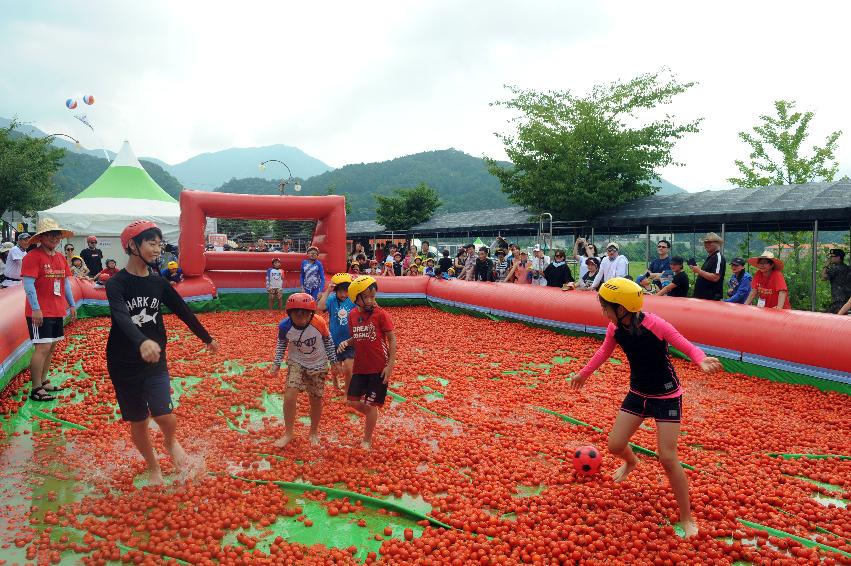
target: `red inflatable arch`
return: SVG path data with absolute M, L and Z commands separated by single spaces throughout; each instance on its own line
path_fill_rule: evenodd
M 205 251 L 204 233 L 207 217 L 273 220 L 296 220 L 317 222 L 311 243 L 320 249 L 319 258 L 328 273 L 346 271 L 346 235 L 345 200 L 343 196 L 279 196 L 234 194 L 184 190 L 180 195 L 181 210 L 179 247 L 181 267 L 185 275 L 190 277 L 201 276 L 207 271 L 240 271 L 263 270 L 269 268 L 270 254 L 259 252 L 225 252 Z M 303 252 L 277 253 L 284 271 L 299 271 L 302 260 L 306 257 Z

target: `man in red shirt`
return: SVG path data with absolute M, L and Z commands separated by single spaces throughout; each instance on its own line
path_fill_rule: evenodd
M 38 223 L 37 232 L 30 240 L 30 244 L 36 243 L 41 244 L 24 256 L 21 271 L 26 297 L 25 315 L 31 341 L 34 347 L 30 367 L 32 386 L 30 398 L 35 401 L 50 401 L 56 398 L 49 394 L 63 389 L 50 383 L 47 377 L 53 353 L 58 342 L 64 338 L 63 324 L 67 302 L 72 320 L 76 318 L 76 306 L 70 284 L 71 271 L 63 254 L 56 251 L 60 241 L 73 235 L 71 231 L 63 229 L 52 218 L 43 218 Z
M 338 347 L 338 354 L 354 344 L 355 352 L 352 375 L 347 394 L 348 404 L 365 416 L 364 433 L 362 447 L 367 450 L 371 448 L 372 438 L 378 415 L 378 407 L 383 406 L 386 396 L 389 382 L 395 362 L 396 348 L 396 340 L 392 321 L 386 311 L 377 305 L 375 298 L 377 291 L 377 284 L 374 278 L 367 276 L 360 276 L 349 285 L 349 298 L 353 301 L 357 308 L 350 312 L 348 320 L 351 338 L 340 343 Z

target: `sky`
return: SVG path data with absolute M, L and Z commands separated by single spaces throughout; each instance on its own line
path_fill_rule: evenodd
M 80 2 L 0 0 L 0 116 L 31 123 L 47 133 L 62 132 L 78 137 L 86 147 L 118 150 L 123 139 L 130 139 L 138 155 L 156 157 L 174 165 L 197 154 L 228 148 L 284 144 L 297 147 L 334 167 L 352 163 L 382 161 L 422 151 L 455 148 L 475 156 L 506 157 L 495 132 L 512 133 L 509 112 L 489 104 L 509 97 L 505 85 L 537 90 L 567 90 L 582 95 L 593 86 L 667 68 L 681 81 L 699 83 L 665 109 L 683 122 L 702 117 L 701 131 L 678 142 L 673 157 L 684 166 L 664 168 L 662 177 L 690 191 L 728 187 L 727 178 L 737 174 L 733 160 L 747 157 L 748 148 L 736 134 L 757 124 L 759 115 L 771 112 L 774 99 L 796 100 L 799 109 L 816 112 L 807 146 L 822 143 L 829 131 L 844 130 L 837 155 L 842 173 L 851 173 L 851 117 L 847 100 L 851 79 L 845 64 L 851 4 L 842 2 L 639 2 L 543 0 L 509 1 L 458 0 L 342 2 L 86 1 Z M 72 116 L 84 110 L 96 132 L 89 131 Z M 66 110 L 63 102 L 71 96 L 79 101 L 77 111 Z M 86 93 L 96 98 L 91 108 L 81 102 Z

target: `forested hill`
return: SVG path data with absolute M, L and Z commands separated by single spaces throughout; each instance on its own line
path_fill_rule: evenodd
M 465 211 L 510 206 L 506 196 L 500 189 L 499 181 L 489 173 L 483 160 L 453 149 L 419 153 L 383 162 L 348 165 L 307 179 L 302 182 L 302 195 L 338 194 L 345 195 L 351 208 L 350 220 L 374 219 L 376 203 L 373 194 L 389 194 L 399 188 L 412 188 L 423 182 L 439 192 L 443 205 L 439 211 L 446 212 Z M 278 182 L 255 178 L 245 179 L 233 179 L 216 190 L 222 192 L 235 192 L 255 194 L 279 194 Z M 287 194 L 293 194 L 292 187 L 287 186 Z
M 423 182 L 438 191 L 443 204 L 438 212 L 454 212 L 489 209 L 510 206 L 508 199 L 501 190 L 498 180 L 489 173 L 483 160 L 453 149 L 448 149 L 415 154 L 383 162 L 349 165 L 303 180 L 301 195 L 339 194 L 345 195 L 351 208 L 349 220 L 365 220 L 375 218 L 375 194 L 389 194 L 399 188 L 412 188 Z M 259 178 L 231 179 L 215 191 L 251 194 L 279 194 L 278 182 Z M 660 184 L 660 194 L 683 192 L 681 188 L 662 180 Z M 287 194 L 295 194 L 292 186 L 287 186 Z
M 66 151 L 62 166 L 54 176 L 54 182 L 59 194 L 60 202 L 64 202 L 80 193 L 98 178 L 109 166 L 109 162 L 104 158 L 70 151 Z M 144 160 L 140 160 L 141 165 L 149 174 L 168 194 L 177 199 L 182 188 L 179 181 L 157 164 Z

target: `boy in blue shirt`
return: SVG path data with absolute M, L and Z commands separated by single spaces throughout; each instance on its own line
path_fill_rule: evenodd
M 317 308 L 320 312 L 329 311 L 329 328 L 332 339 L 336 349 L 343 342 L 350 339 L 351 335 L 348 320 L 349 313 L 356 307 L 348 296 L 348 289 L 353 277 L 347 273 L 337 273 L 332 277 L 327 289 L 320 295 Z M 352 345 L 337 354 L 337 360 L 341 367 L 345 387 L 343 391 L 347 391 L 351 379 L 354 359 L 354 346 Z M 332 373 L 335 388 L 340 389 L 337 372 Z
M 169 261 L 165 269 L 161 270 L 161 276 L 165 278 L 173 285 L 174 285 L 182 281 L 184 276 L 182 270 L 176 261 Z
M 308 258 L 302 261 L 300 279 L 303 292 L 311 295 L 316 301 L 319 295 L 325 287 L 325 280 L 324 267 L 318 258 L 319 254 L 319 249 L 315 246 L 310 246 L 307 251 Z

